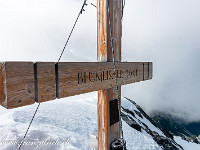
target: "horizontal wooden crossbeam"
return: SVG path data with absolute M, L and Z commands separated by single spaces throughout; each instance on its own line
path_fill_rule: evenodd
M 112 62 L 63 62 L 59 63 L 49 62 L 35 62 L 37 63 L 29 62 L 4 62 L 0 64 L 1 68 L 0 69 L 1 76 L 0 77 L 0 104 L 6 108 L 10 109 L 27 105 L 30 105 L 36 102 L 43 102 L 53 100 L 57 98 L 62 98 L 104 89 L 112 88 L 116 86 L 114 71 L 114 66 Z M 117 62 L 116 65 L 116 74 L 118 81 L 118 86 L 146 80 L 152 79 L 152 62 Z

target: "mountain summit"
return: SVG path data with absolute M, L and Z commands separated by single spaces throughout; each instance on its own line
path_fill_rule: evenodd
M 89 98 L 82 98 L 78 97 L 58 100 L 45 103 L 42 103 L 36 115 L 32 125 L 22 146 L 22 150 L 28 150 L 32 149 L 39 150 L 90 150 L 90 136 L 97 128 L 97 102 L 96 95 Z M 149 116 L 145 113 L 141 107 L 134 102 L 126 98 L 122 98 L 122 121 L 124 137 L 126 144 L 127 150 L 163 150 L 161 149 L 170 150 L 200 150 L 200 145 L 190 142 L 185 141 L 178 136 L 174 136 L 171 134 L 164 133 Z M 0 114 L 0 150 L 10 150 L 17 149 L 25 133 L 37 105 L 28 106 L 11 110 L 11 112 L 4 114 Z

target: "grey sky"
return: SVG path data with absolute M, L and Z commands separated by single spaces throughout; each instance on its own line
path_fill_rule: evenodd
M 200 73 L 199 69 L 200 47 L 200 0 L 194 0 L 126 0 L 126 4 L 123 22 L 123 33 L 122 56 L 123 61 L 153 61 L 154 65 L 154 75 L 153 80 L 129 85 L 123 86 L 122 91 L 122 95 L 132 98 L 149 112 L 157 110 L 171 112 L 175 115 L 185 118 L 190 121 L 200 121 L 200 91 Z M 57 61 L 64 44 L 82 4 L 83 0 L 33 0 L 0 0 L 0 50 L 1 54 L 0 61 L 16 60 L 37 61 Z M 86 6 L 86 12 L 81 16 L 64 55 L 61 61 L 96 61 L 96 8 L 90 5 Z M 88 3 L 96 3 L 96 0 L 88 0 Z

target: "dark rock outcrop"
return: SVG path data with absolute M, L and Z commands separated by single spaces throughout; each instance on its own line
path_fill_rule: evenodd
M 130 118 L 126 115 L 123 113 L 121 115 L 123 120 L 130 126 L 138 131 L 142 132 L 141 131 L 141 126 L 137 124 L 138 123 L 134 120 Z
M 122 104 L 122 110 L 121 115 L 123 120 L 131 127 L 140 132 L 143 130 L 144 131 L 151 136 L 154 141 L 165 150 L 179 150 L 183 149 L 182 147 L 175 142 L 173 138 L 173 134 L 169 132 L 162 132 L 162 131 L 150 117 L 144 112 L 142 108 L 133 101 L 129 99 L 126 98 L 130 104 L 130 105 L 134 105 L 135 106 L 130 108 L 134 108 L 133 110 L 129 108 L 125 108 Z M 149 125 L 151 126 L 152 129 L 149 128 L 151 127 L 147 126 Z M 158 132 L 152 130 L 156 129 Z M 152 126 L 156 126 L 154 127 L 152 128 Z M 161 135 L 158 133 L 162 133 Z M 127 105 L 128 107 L 129 105 L 129 104 Z M 149 122 L 146 121 L 148 120 Z
M 191 123 L 186 122 L 182 119 L 181 118 L 177 118 L 168 113 L 154 112 L 155 113 L 151 114 L 151 118 L 152 118 L 159 128 L 161 128 L 164 133 L 168 133 L 170 132 L 174 135 L 182 137 L 183 139 L 188 141 L 191 142 L 191 141 L 197 143 L 198 143 L 197 137 L 200 133 L 200 122 L 189 122 Z M 168 134 L 167 134 L 168 136 L 170 135 Z
M 159 145 L 162 147 L 163 147 L 164 150 L 179 150 L 178 145 L 179 144 L 177 144 L 173 141 L 172 141 L 169 139 L 163 136 L 157 135 L 154 137 L 154 139 L 158 144 Z M 180 148 L 180 145 L 179 146 Z

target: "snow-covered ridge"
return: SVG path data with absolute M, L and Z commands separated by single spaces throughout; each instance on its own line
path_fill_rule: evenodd
M 164 133 L 155 123 L 143 110 L 142 108 L 133 101 L 127 98 L 122 98 L 122 117 L 125 122 L 130 126 L 136 130 L 151 137 L 159 146 L 161 148 L 165 150 L 183 150 L 181 149 L 190 150 L 198 150 L 200 149 L 200 145 L 198 144 L 193 143 L 189 143 L 186 141 L 185 141 L 179 137 L 175 137 L 170 133 Z

